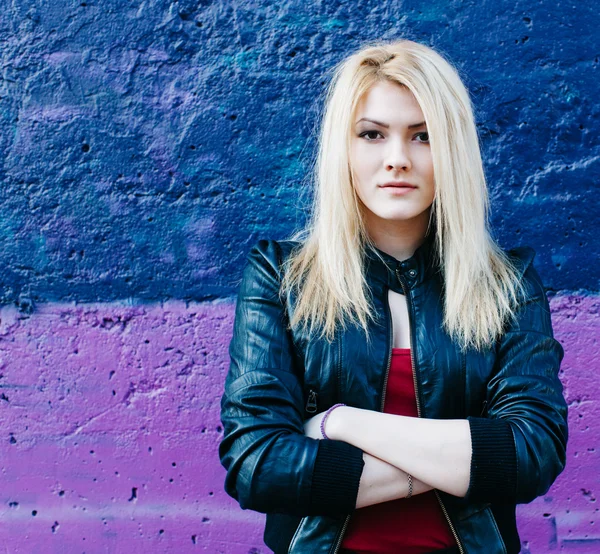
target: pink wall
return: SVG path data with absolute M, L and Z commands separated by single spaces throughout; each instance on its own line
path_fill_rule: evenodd
M 192 304 L 174 303 L 129 306 L 122 304 L 42 305 L 29 317 L 9 307 L 0 310 L 0 401 L 4 446 L 1 459 L 0 544 L 10 553 L 140 552 L 199 552 L 237 554 L 269 552 L 262 542 L 263 514 L 242 510 L 223 490 L 224 471 L 219 462 L 217 450 L 222 433 L 219 412 L 221 389 L 228 367 L 227 349 L 233 322 L 233 303 Z M 596 296 L 558 296 L 551 300 L 555 333 L 566 350 L 561 375 L 570 409 L 570 438 L 567 467 L 546 496 L 519 508 L 519 525 L 525 553 L 543 553 L 555 551 L 592 554 L 600 552 L 600 524 L 597 501 L 600 470 L 600 385 L 597 379 L 598 343 L 600 339 L 600 298 Z

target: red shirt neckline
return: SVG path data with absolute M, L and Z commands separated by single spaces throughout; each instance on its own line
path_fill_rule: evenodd
M 392 348 L 392 354 L 406 354 L 410 353 L 411 348 Z

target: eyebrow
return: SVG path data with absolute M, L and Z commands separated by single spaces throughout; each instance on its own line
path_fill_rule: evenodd
M 385 128 L 389 128 L 389 125 L 378 121 L 366 118 L 362 118 L 356 122 L 356 124 L 360 123 L 362 121 L 368 121 L 377 125 Z M 417 123 L 409 125 L 408 124 L 408 129 L 412 129 L 421 127 L 426 125 L 426 121 L 424 121 Z

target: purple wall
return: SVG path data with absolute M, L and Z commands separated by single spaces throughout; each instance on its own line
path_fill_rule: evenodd
M 0 404 L 4 433 L 0 503 L 0 541 L 11 553 L 140 552 L 200 552 L 238 554 L 269 552 L 262 542 L 263 515 L 241 509 L 223 490 L 224 470 L 219 464 L 217 450 L 221 435 L 219 401 L 228 364 L 227 348 L 233 323 L 233 303 L 190 304 L 171 302 L 149 306 L 57 304 L 42 306 L 30 317 L 6 307 L 0 313 Z M 551 305 L 556 336 L 566 350 L 561 372 L 569 407 L 570 438 L 567 467 L 546 496 L 519 508 L 519 526 L 525 552 L 542 553 L 554 551 L 593 554 L 600 552 L 600 521 L 597 502 L 600 462 L 600 387 L 597 376 L 600 335 L 600 300 L 599 296 L 554 296 Z
M 3 433 L 0 542 L 12 553 L 139 552 L 248 552 L 251 545 L 261 546 L 260 515 L 241 511 L 223 491 L 224 471 L 218 460 L 217 447 L 222 432 L 218 408 L 227 364 L 227 347 L 232 328 L 233 308 L 231 303 L 194 305 L 172 302 L 142 307 L 113 304 L 77 305 L 43 305 L 31 317 L 23 317 L 16 309 L 4 308 L 0 314 L 0 378 Z

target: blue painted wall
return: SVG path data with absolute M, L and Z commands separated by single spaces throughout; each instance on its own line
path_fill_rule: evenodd
M 537 264 L 549 289 L 599 291 L 598 182 L 600 163 L 598 86 L 600 16 L 595 1 L 455 2 L 271 2 L 111 1 L 30 1 L 6 3 L 0 14 L 0 45 L 3 63 L 0 81 L 0 258 L 0 301 L 31 310 L 31 302 L 183 299 L 200 300 L 234 296 L 245 252 L 260 237 L 284 238 L 305 219 L 303 209 L 311 197 L 304 178 L 314 147 L 314 125 L 328 71 L 343 56 L 369 39 L 406 37 L 435 46 L 457 64 L 474 98 L 493 204 L 493 224 L 502 245 L 529 244 L 538 250 Z

